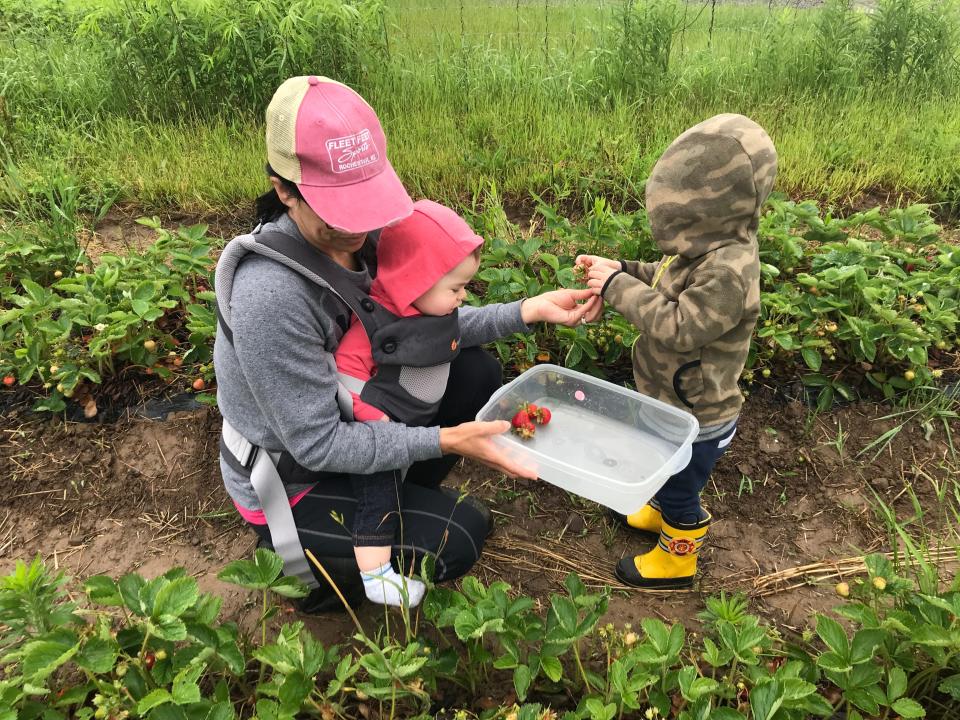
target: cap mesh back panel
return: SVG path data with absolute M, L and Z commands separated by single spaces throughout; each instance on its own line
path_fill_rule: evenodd
M 266 116 L 266 139 L 268 160 L 274 171 L 287 180 L 298 183 L 302 180 L 300 163 L 296 155 L 296 122 L 301 102 L 310 86 L 306 76 L 290 78 L 282 84 L 275 94 L 267 109 Z

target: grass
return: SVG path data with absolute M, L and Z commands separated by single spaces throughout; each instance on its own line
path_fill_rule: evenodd
M 465 203 L 495 184 L 507 202 L 525 202 L 533 192 L 555 198 L 606 195 L 617 205 L 636 205 L 642 198 L 643 179 L 663 149 L 683 129 L 716 112 L 747 113 L 770 131 L 781 154 L 779 189 L 795 197 L 814 197 L 834 204 L 854 204 L 864 194 L 890 201 L 921 199 L 960 208 L 960 92 L 949 83 L 928 81 L 867 82 L 862 55 L 822 56 L 823 12 L 738 5 L 718 5 L 710 33 L 710 5 L 661 3 L 675 31 L 666 39 L 651 36 L 642 21 L 627 34 L 620 26 L 622 3 L 521 2 L 459 3 L 448 0 L 391 0 L 380 23 L 370 25 L 365 69 L 355 84 L 380 113 L 390 140 L 390 157 L 413 195 Z M 89 34 L 79 42 L 54 38 L 29 45 L 15 35 L 0 44 L 6 108 L 0 138 L 25 179 L 40 178 L 65 165 L 87 188 L 112 190 L 147 211 L 167 209 L 235 214 L 264 189 L 261 107 L 163 109 L 163 88 L 148 82 L 135 109 L 111 105 L 110 73 L 85 43 L 97 43 Z M 668 71 L 637 63 L 666 42 L 671 54 Z M 322 57 L 308 65 L 323 73 Z
M 642 197 L 642 180 L 667 144 L 686 127 L 720 110 L 748 113 L 770 131 L 782 156 L 778 188 L 796 198 L 813 196 L 834 203 L 847 203 L 866 192 L 879 191 L 897 200 L 916 197 L 945 200 L 937 194 L 950 183 L 952 159 L 960 157 L 960 145 L 950 155 L 942 148 L 960 143 L 960 109 L 950 100 L 932 100 L 920 115 L 906 101 L 898 108 L 883 100 L 857 102 L 846 109 L 840 126 L 836 116 L 823 112 L 817 98 L 804 98 L 780 110 L 774 106 L 750 108 L 721 103 L 690 106 L 664 99 L 642 126 L 629 107 L 603 111 L 584 106 L 546 113 L 541 100 L 517 95 L 504 105 L 480 107 L 466 117 L 423 87 L 421 99 L 383 100 L 377 103 L 391 142 L 390 156 L 412 195 L 454 202 L 477 196 L 493 182 L 504 197 L 527 199 L 532 192 L 560 197 L 567 194 L 604 193 L 623 203 L 634 204 Z M 71 128 L 53 133 L 52 142 L 17 159 L 26 175 L 44 176 L 50 165 L 65 161 L 88 188 L 120 187 L 122 199 L 133 200 L 147 210 L 175 207 L 190 212 L 233 212 L 264 190 L 262 125 L 252 121 L 200 121 L 189 123 L 150 123 L 131 118 L 107 117 L 82 134 Z M 871 130 L 879 125 L 898 129 L 878 135 Z

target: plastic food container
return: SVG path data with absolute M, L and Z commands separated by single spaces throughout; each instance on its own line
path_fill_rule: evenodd
M 599 379 L 554 365 L 545 364 L 534 367 L 497 391 L 476 416 L 481 421 L 510 420 L 524 402 L 550 408 L 553 417 L 547 426 L 538 426 L 534 438 L 525 440 L 510 432 L 495 438 L 495 442 L 517 463 L 534 470 L 542 480 L 625 514 L 635 512 L 653 497 L 670 476 L 684 468 L 690 460 L 692 443 L 699 431 L 698 421 L 693 415 L 659 401 Z

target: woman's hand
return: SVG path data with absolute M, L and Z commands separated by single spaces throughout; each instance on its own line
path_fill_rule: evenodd
M 596 314 L 596 307 L 603 305 L 601 301 L 592 290 L 586 289 L 580 290 L 562 289 L 544 293 L 524 300 L 521 306 L 521 314 L 524 323 L 528 325 L 538 322 L 545 322 L 563 325 L 570 327 L 577 325 L 586 316 Z
M 510 460 L 503 451 L 493 443 L 492 438 L 509 430 L 510 422 L 504 421 L 481 422 L 477 421 L 463 423 L 457 426 L 440 429 L 440 439 L 441 451 L 445 454 L 454 454 L 473 459 L 509 476 L 536 479 L 536 473 Z

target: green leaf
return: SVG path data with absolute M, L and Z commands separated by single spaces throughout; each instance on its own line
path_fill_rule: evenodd
M 641 622 L 644 632 L 660 654 L 665 655 L 670 644 L 670 632 L 665 624 L 657 618 L 648 618 L 643 619 Z
M 313 679 L 298 671 L 294 671 L 286 676 L 280 688 L 278 695 L 282 710 L 291 713 L 297 713 L 315 685 Z
M 212 706 L 209 712 L 204 720 L 234 720 L 236 716 L 232 704 L 226 701 L 219 702 Z
M 599 698 L 590 698 L 586 700 L 586 707 L 589 713 L 591 720 L 612 720 L 617 711 L 617 706 L 613 703 L 605 705 Z
M 519 665 L 514 669 L 513 678 L 514 685 L 518 698 L 521 702 L 525 701 L 532 680 L 530 670 L 526 665 Z
M 807 347 L 801 349 L 801 354 L 807 366 L 816 373 L 820 371 L 822 364 L 822 358 L 820 352 L 813 348 L 805 348 Z
M 886 634 L 882 630 L 874 629 L 862 629 L 855 633 L 851 647 L 850 656 L 850 664 L 858 664 L 870 660 L 873 656 L 875 648 L 882 643 Z
M 816 692 L 816 686 L 813 684 L 795 677 L 786 677 L 781 680 L 783 688 L 783 694 L 785 701 L 793 701 L 801 699 L 811 695 Z
M 671 627 L 666 650 L 666 654 L 671 657 L 679 654 L 683 647 L 684 637 L 684 628 L 680 623 L 676 623 Z
M 900 698 L 893 703 L 891 707 L 896 713 L 906 720 L 925 717 L 926 713 L 923 707 L 913 699 L 907 698 Z
M 814 693 L 800 700 L 799 707 L 812 716 L 827 717 L 831 717 L 835 715 L 835 710 L 825 697 L 817 693 Z
M 199 590 L 195 579 L 191 577 L 182 577 L 169 582 L 159 589 L 154 599 L 152 614 L 153 617 L 169 616 L 174 618 L 179 617 L 196 603 L 199 596 Z
M 563 673 L 562 665 L 558 658 L 553 656 L 543 656 L 541 659 L 541 666 L 545 675 L 553 682 L 559 682 Z
M 96 674 L 101 674 L 109 672 L 115 664 L 119 650 L 116 641 L 109 641 L 95 636 L 85 644 L 76 657 L 76 661 L 79 666 Z
M 817 409 L 821 412 L 825 412 L 832 406 L 834 398 L 834 387 L 831 385 L 823 388 L 817 399 Z
M 282 559 L 275 553 L 264 548 L 258 548 L 255 552 L 253 560 L 240 560 L 229 563 L 218 575 L 218 579 L 250 589 L 260 590 L 267 589 L 280 576 L 283 566 Z
M 119 606 L 123 605 L 123 600 L 116 582 L 112 578 L 102 575 L 89 577 L 84 584 L 84 590 L 92 601 L 102 605 L 115 606 Z
M 928 361 L 928 356 L 926 346 L 919 344 L 909 346 L 907 350 L 907 356 L 914 365 L 922 367 L 926 365 Z
M 559 261 L 556 255 L 549 253 L 543 252 L 545 253 L 541 253 L 540 258 L 543 262 L 549 266 L 555 271 L 559 271 Z
M 750 705 L 754 720 L 772 720 L 783 703 L 782 687 L 775 679 L 752 689 L 750 693 Z
M 938 689 L 942 692 L 949 695 L 956 701 L 960 701 L 960 672 L 945 679 L 939 684 Z
M 22 690 L 25 695 L 34 696 L 45 696 L 51 694 L 49 689 L 39 685 L 35 685 L 29 682 L 25 682 L 22 687 Z
M 45 304 L 46 296 L 46 292 L 39 284 L 28 278 L 21 278 L 20 283 L 33 302 L 39 304 Z
M 310 592 L 310 588 L 299 578 L 295 576 L 283 576 L 274 580 L 270 586 L 271 591 L 288 598 L 299 598 L 306 597 Z
M 497 618 L 484 620 L 475 616 L 472 611 L 466 610 L 458 614 L 454 622 L 454 628 L 457 635 L 461 640 L 479 639 L 488 632 L 499 632 L 503 630 L 504 622 L 502 618 Z
M 568 598 L 564 597 L 554 596 L 552 599 L 551 611 L 559 624 L 563 629 L 572 635 L 576 631 L 577 623 L 577 612 L 575 604 Z
M 72 644 L 49 640 L 38 640 L 27 643 L 23 649 L 22 673 L 24 677 L 34 683 L 40 683 L 59 667 L 70 660 L 79 648 L 79 642 Z
M 198 680 L 207 667 L 202 663 L 194 665 L 189 665 L 178 673 L 174 679 L 172 689 L 172 696 L 173 702 L 179 705 L 189 704 L 199 702 L 201 697 Z
M 940 628 L 929 625 L 923 625 L 914 629 L 912 633 L 914 642 L 923 645 L 935 647 L 950 647 L 956 643 L 949 633 L 945 632 Z
M 151 281 L 146 281 L 138 284 L 132 295 L 134 299 L 145 301 L 148 301 L 154 297 L 156 289 L 154 283 Z
M 153 632 L 162 639 L 174 642 L 180 641 L 186 639 L 187 633 L 185 624 L 180 619 L 167 616 L 165 616 L 152 624 Z
M 284 649 L 276 645 L 265 645 L 253 651 L 253 657 L 260 662 L 275 669 L 281 673 L 288 673 L 294 671 L 294 665 L 288 657 Z
M 830 380 L 826 376 L 819 374 L 807 374 L 802 377 L 801 380 L 804 385 L 812 387 L 824 387 L 830 385 Z
M 797 345 L 797 342 L 791 334 L 784 332 L 779 332 L 774 334 L 773 338 L 783 349 L 789 351 L 795 349 Z
M 722 707 L 711 710 L 710 720 L 745 720 L 744 716 L 739 712 L 731 708 L 725 708 Z
M 161 705 L 172 701 L 172 696 L 166 689 L 160 688 L 152 691 L 141 699 L 137 705 L 137 713 L 143 715 L 147 712 Z
M 817 620 L 816 632 L 828 647 L 844 659 L 848 659 L 850 652 L 849 642 L 846 633 L 841 625 L 837 622 L 828 617 L 819 614 L 816 616 Z
M 817 664 L 821 669 L 840 673 L 849 672 L 853 666 L 844 658 L 832 651 L 827 651 L 817 660 Z
M 906 674 L 900 667 L 894 666 L 889 670 L 887 688 L 887 698 L 890 703 L 899 698 L 906 692 L 908 682 Z
M 74 686 L 66 690 L 63 694 L 56 698 L 55 707 L 63 707 L 84 703 L 89 694 L 91 693 L 94 687 L 92 683 L 86 683 L 86 684 Z
M 876 715 L 879 711 L 879 704 L 873 696 L 865 690 L 860 688 L 851 688 L 846 691 L 846 698 L 853 704 L 865 712 L 870 715 Z
M 131 611 L 138 615 L 144 615 L 144 608 L 140 598 L 140 594 L 146 583 L 145 579 L 139 575 L 134 573 L 130 573 L 121 577 L 118 583 L 118 587 L 125 606 Z

